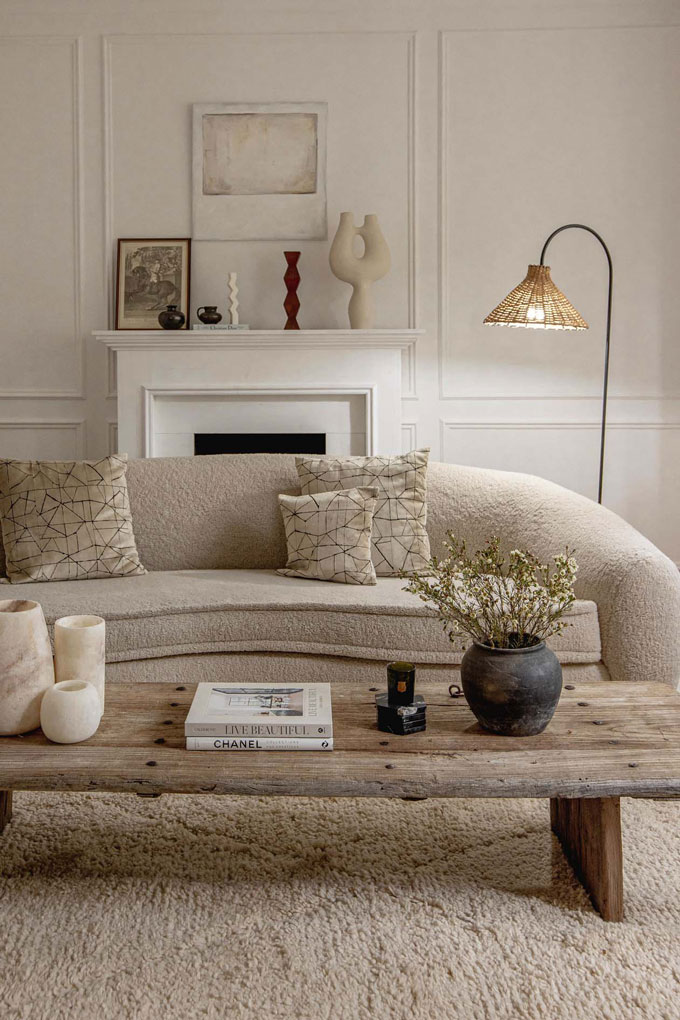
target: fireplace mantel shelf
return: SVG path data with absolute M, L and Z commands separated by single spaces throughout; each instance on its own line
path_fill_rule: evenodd
M 369 330 L 335 329 L 331 330 L 213 330 L 209 331 L 177 330 L 123 330 L 95 331 L 93 335 L 101 342 L 113 350 L 149 350 L 168 349 L 191 350 L 221 348 L 241 349 L 275 347 L 281 349 L 320 348 L 334 348 L 373 349 L 380 348 L 408 350 L 425 331 L 418 329 L 391 329 Z

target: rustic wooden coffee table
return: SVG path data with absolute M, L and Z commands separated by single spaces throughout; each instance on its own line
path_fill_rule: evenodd
M 98 733 L 84 744 L 64 746 L 50 744 L 40 731 L 21 737 L 0 737 L 0 832 L 10 819 L 13 790 L 53 791 L 129 792 L 148 797 L 168 793 L 406 798 L 485 797 L 550 798 L 551 822 L 567 856 L 603 918 L 615 922 L 623 918 L 623 870 L 619 797 L 680 797 L 680 696 L 661 684 L 601 682 L 566 686 L 554 719 L 545 734 L 529 738 L 496 737 L 480 730 L 464 701 L 450 699 L 445 685 L 419 684 L 428 704 L 428 730 L 404 737 L 382 733 L 375 728 L 374 687 L 361 683 L 333 686 L 335 752 L 186 752 L 182 726 L 194 693 L 194 686 L 169 684 L 109 684 L 106 695 L 106 712 Z

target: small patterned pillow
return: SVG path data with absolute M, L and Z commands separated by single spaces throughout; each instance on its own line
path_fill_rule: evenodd
M 401 570 L 409 572 L 424 570 L 430 558 L 430 546 L 426 529 L 427 509 L 426 477 L 429 449 L 424 449 L 397 456 L 354 457 L 302 456 L 295 457 L 303 495 L 344 489 L 354 486 L 370 486 L 378 489 L 378 499 L 374 515 L 372 538 L 372 556 L 377 576 L 398 576 Z
M 277 571 L 284 575 L 352 584 L 376 584 L 376 576 L 371 560 L 371 529 L 377 491 L 371 488 L 352 488 L 342 491 L 298 496 L 279 495 L 279 502 L 283 518 L 288 548 L 287 566 Z
M 44 462 L 0 459 L 0 514 L 8 577 L 14 583 L 83 579 L 142 574 L 146 572 L 139 559 L 134 538 L 125 474 L 127 461 L 125 454 L 94 461 Z

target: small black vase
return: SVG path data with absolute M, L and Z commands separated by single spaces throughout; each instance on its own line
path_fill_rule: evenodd
M 197 316 L 202 323 L 214 325 L 218 324 L 222 319 L 222 315 L 217 310 L 217 306 L 201 306 L 197 311 Z
M 177 305 L 167 305 L 166 310 L 159 313 L 158 320 L 163 329 L 180 329 L 184 326 L 186 319 L 184 314 L 178 310 Z
M 562 690 L 562 670 L 556 654 L 542 641 L 534 646 L 514 649 L 495 648 L 475 642 L 466 651 L 461 664 L 462 688 L 470 708 L 483 728 L 495 733 L 511 736 L 528 736 L 540 733 L 546 728 L 555 712 Z

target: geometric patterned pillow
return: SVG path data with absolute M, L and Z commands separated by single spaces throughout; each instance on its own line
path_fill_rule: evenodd
M 399 575 L 401 571 L 411 572 L 425 569 L 430 557 L 430 545 L 426 529 L 427 509 L 426 477 L 429 448 L 397 456 L 348 457 L 306 456 L 295 457 L 303 495 L 345 489 L 355 486 L 369 486 L 378 489 L 378 498 L 373 518 L 372 557 L 377 576 Z
M 279 495 L 279 502 L 283 518 L 288 548 L 287 566 L 276 572 L 285 575 L 351 584 L 376 584 L 376 576 L 371 560 L 371 525 L 377 494 L 374 488 L 352 488 L 344 491 L 305 496 Z
M 139 560 L 134 538 L 125 474 L 127 455 L 116 455 L 97 461 L 67 461 L 63 462 L 0 460 L 0 514 L 8 577 L 14 583 L 83 579 L 142 574 L 146 572 Z

